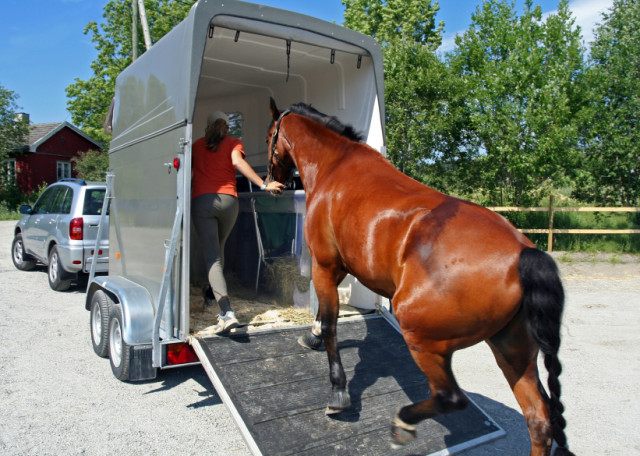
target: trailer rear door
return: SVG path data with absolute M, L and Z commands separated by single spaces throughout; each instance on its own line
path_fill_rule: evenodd
M 400 406 L 428 398 L 429 390 L 427 379 L 414 363 L 401 335 L 381 316 L 342 321 L 338 328 L 340 353 L 347 376 L 352 406 L 333 418 L 325 416 L 324 411 L 330 390 L 326 352 L 306 350 L 295 341 L 310 328 L 302 327 L 266 332 L 232 334 L 228 336 L 193 339 L 192 343 L 218 393 L 236 421 L 252 452 L 257 455 L 332 455 L 391 454 L 389 431 L 394 414 Z M 403 450 L 403 454 L 441 455 L 454 453 L 505 435 L 504 431 L 472 402 L 466 410 L 420 423 L 418 430 L 418 438 Z

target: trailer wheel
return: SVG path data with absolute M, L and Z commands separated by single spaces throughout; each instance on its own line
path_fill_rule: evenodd
M 130 346 L 124 340 L 123 336 L 122 311 L 120 305 L 114 305 L 110 310 L 108 347 L 110 362 L 113 374 L 118 379 L 122 381 L 129 381 L 130 353 Z
M 53 246 L 49 254 L 48 277 L 50 287 L 55 291 L 65 291 L 70 288 L 71 280 L 63 280 L 62 276 L 65 272 L 59 258 L 59 254 L 56 246 Z
M 109 353 L 109 322 L 110 308 L 113 301 L 109 297 L 103 290 L 97 290 L 92 297 L 90 307 L 90 329 L 93 349 L 96 354 L 101 357 L 107 357 Z
M 25 252 L 24 245 L 21 233 L 17 233 L 14 238 L 12 245 L 12 259 L 15 267 L 20 270 L 25 271 L 29 271 L 34 269 L 36 264 L 35 259 L 29 255 Z

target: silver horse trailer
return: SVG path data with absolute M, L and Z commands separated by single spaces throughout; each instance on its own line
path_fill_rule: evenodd
M 266 176 L 267 154 L 266 137 L 269 120 L 269 97 L 284 107 L 297 102 L 306 102 L 363 132 L 369 145 L 384 153 L 384 101 L 382 55 L 378 44 L 368 36 L 304 15 L 240 1 L 201 0 L 194 5 L 187 18 L 128 67 L 119 76 L 107 126 L 113 136 L 109 153 L 110 246 L 109 275 L 92 278 L 87 289 L 86 308 L 91 311 L 91 330 L 94 349 L 99 356 L 109 356 L 114 374 L 121 380 L 141 380 L 155 377 L 158 369 L 199 362 L 192 349 L 194 292 L 204 279 L 204 266 L 190 217 L 190 191 L 191 147 L 194 140 L 203 135 L 208 114 L 216 109 L 229 113 L 233 132 L 243 140 L 248 161 L 259 174 Z M 239 175 L 238 183 L 241 212 L 226 249 L 225 272 L 258 295 L 282 276 L 265 277 L 265 272 L 283 258 L 296 277 L 295 296 L 287 296 L 295 307 L 313 314 L 315 299 L 309 269 L 309 260 L 301 229 L 305 211 L 303 188 L 289 190 L 276 199 L 260 191 Z M 380 299 L 349 277 L 342 286 L 349 306 L 376 309 Z
M 243 140 L 249 163 L 259 174 L 266 175 L 270 96 L 282 107 L 305 101 L 363 132 L 368 144 L 385 154 L 383 71 L 380 47 L 370 38 L 342 27 L 299 14 L 253 4 L 229 0 L 199 0 L 184 21 L 154 45 L 119 76 L 107 126 L 112 132 L 105 205 L 110 201 L 109 245 L 109 275 L 90 279 L 85 304 L 90 313 L 91 337 L 95 353 L 109 358 L 114 375 L 121 380 L 154 379 L 159 369 L 201 363 L 254 454 L 387 454 L 388 419 L 401 403 L 414 402 L 429 391 L 428 381 L 414 363 L 390 313 L 389 303 L 348 276 L 338 289 L 342 308 L 348 309 L 339 323 L 340 349 L 356 408 L 345 410 L 345 422 L 325 418 L 326 353 L 304 349 L 295 340 L 307 332 L 317 306 L 310 269 L 310 259 L 301 230 L 305 214 L 305 194 L 300 185 L 277 199 L 260 191 L 238 175 L 240 214 L 225 249 L 225 271 L 235 315 L 248 326 L 222 337 L 207 332 L 208 319 L 218 311 L 203 305 L 201 288 L 206 279 L 204 263 L 190 217 L 191 143 L 203 134 L 208 113 L 218 109 L 230 114 L 233 132 Z M 471 406 L 448 422 L 428 420 L 430 439 L 418 440 L 406 451 L 415 454 L 449 454 L 505 434 L 481 411 Z M 288 316 L 272 324 L 270 313 L 275 309 Z M 241 303 L 248 313 L 241 316 Z

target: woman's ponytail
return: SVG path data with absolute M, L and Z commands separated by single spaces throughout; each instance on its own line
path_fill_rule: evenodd
M 214 152 L 217 151 L 219 145 L 222 140 L 227 134 L 228 130 L 228 126 L 224 119 L 217 119 L 214 123 L 210 124 L 205 131 L 205 142 L 207 147 Z

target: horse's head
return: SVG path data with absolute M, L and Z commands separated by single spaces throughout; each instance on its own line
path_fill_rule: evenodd
M 268 170 L 267 183 L 275 180 L 284 184 L 286 189 L 290 187 L 293 177 L 293 171 L 295 164 L 290 152 L 290 144 L 280 133 L 280 129 L 282 120 L 290 111 L 279 112 L 274 99 L 270 98 L 270 107 L 272 118 L 267 138 L 268 150 Z

